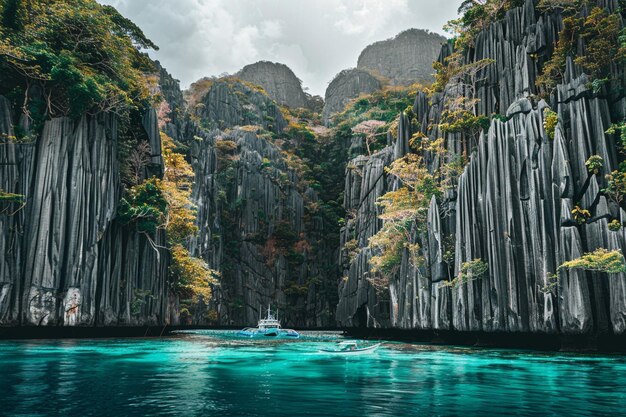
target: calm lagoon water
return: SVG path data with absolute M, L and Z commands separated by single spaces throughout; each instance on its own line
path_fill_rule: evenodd
M 249 341 L 236 338 L 233 332 L 199 331 L 163 339 L 138 339 L 0 342 L 0 415 L 15 416 L 329 416 L 509 415 L 626 415 L 626 357 L 564 354 L 448 347 L 389 343 L 372 354 L 348 357 L 319 353 L 320 348 L 331 346 L 341 337 L 335 334 L 308 334 L 296 341 Z

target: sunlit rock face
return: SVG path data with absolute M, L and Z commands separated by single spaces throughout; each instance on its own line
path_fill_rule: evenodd
M 117 157 L 117 120 L 110 114 L 95 117 L 84 116 L 78 120 L 59 118 L 46 121 L 41 135 L 30 143 L 2 142 L 0 148 L 0 189 L 6 192 L 24 195 L 24 205 L 3 203 L 0 218 L 0 325 L 115 326 L 176 323 L 176 312 L 172 309 L 175 298 L 169 293 L 167 252 L 159 247 L 165 246 L 165 235 L 160 231 L 152 242 L 115 220 L 121 193 L 120 168 Z M 149 110 L 143 116 L 143 138 L 153 150 L 149 169 L 156 174 L 163 170 L 156 114 L 154 110 Z M 4 97 L 0 97 L 0 137 L 14 137 L 13 111 Z M 145 302 L 136 303 L 137 291 L 150 293 Z
M 453 187 L 440 202 L 431 201 L 425 227 L 416 226 L 412 238 L 420 244 L 423 261 L 417 266 L 405 255 L 385 294 L 376 294 L 369 280 L 367 259 L 372 254 L 365 248 L 367 239 L 383 225 L 373 217 L 364 227 L 362 217 L 347 226 L 346 233 L 356 238 L 363 249 L 358 257 L 344 266 L 345 278 L 339 287 L 340 295 L 337 317 L 339 325 L 466 331 L 546 333 L 568 335 L 623 334 L 626 329 L 626 275 L 578 271 L 562 272 L 558 287 L 548 292 L 549 277 L 562 263 L 599 248 L 626 251 L 626 232 L 609 230 L 608 223 L 612 218 L 624 223 L 626 214 L 600 191 L 607 186 L 603 175 L 617 168 L 617 152 L 614 137 L 605 133 L 611 124 L 624 120 L 624 99 L 605 90 L 593 93 L 588 77 L 569 59 L 564 81 L 548 102 L 537 99 L 535 82 L 539 64 L 549 58 L 563 19 L 559 14 L 537 14 L 533 0 L 528 0 L 524 6 L 508 11 L 504 19 L 492 25 L 477 36 L 472 53 L 465 58 L 467 63 L 491 57 L 496 62 L 486 70 L 477 90 L 480 114 L 501 114 L 482 135 L 469 154 L 469 162 Z M 359 179 L 347 172 L 345 205 L 362 213 L 376 213 L 372 199 L 395 187 L 380 166 L 392 161 L 384 156 L 393 151 L 391 147 L 379 153 L 352 162 L 362 170 Z M 418 96 L 413 109 L 424 133 L 432 140 L 443 137 L 449 149 L 460 152 L 457 137 L 424 126 L 436 126 L 441 118 L 442 102 L 455 91 L 448 89 L 434 97 Z M 463 263 L 479 258 L 488 264 L 488 272 L 482 278 L 451 288 L 441 283 L 458 275 Z M 548 105 L 558 113 L 559 123 L 551 140 L 544 127 L 544 110 Z M 584 163 L 593 155 L 601 156 L 605 164 L 600 174 L 590 173 Z M 590 220 L 580 226 L 573 217 L 572 211 L 577 205 L 591 213 Z M 408 135 L 399 129 L 394 150 L 398 153 Z M 428 159 L 429 170 L 436 170 L 442 162 L 434 155 Z M 613 80 L 623 80 L 623 68 L 614 68 Z M 617 1 L 606 1 L 604 6 L 616 11 Z M 441 61 L 452 51 L 445 45 L 440 56 Z M 616 81 L 609 89 L 621 89 L 621 81 Z M 453 257 L 443 255 L 452 250 Z
M 387 40 L 377 42 L 365 48 L 361 53 L 358 59 L 357 68 L 371 73 L 381 77 L 394 85 L 410 85 L 417 82 L 429 82 L 433 80 L 433 71 L 432 64 L 437 58 L 441 49 L 441 45 L 447 41 L 444 37 L 424 30 L 410 29 L 399 34 L 395 37 Z
M 246 66 L 235 75 L 240 79 L 259 86 L 263 88 L 268 95 L 279 104 L 292 108 L 305 108 L 309 107 L 309 99 L 302 89 L 302 83 L 287 65 L 265 61 L 261 61 Z

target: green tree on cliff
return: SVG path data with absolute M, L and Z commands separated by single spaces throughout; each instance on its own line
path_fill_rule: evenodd
M 100 5 L 94 0 L 4 0 L 0 7 L 0 93 L 9 97 L 29 117 L 36 117 L 35 113 L 48 117 L 68 116 L 77 117 L 85 113 L 112 112 L 122 115 L 130 109 L 145 106 L 151 101 L 150 80 L 145 74 L 154 71 L 152 62 L 141 50 L 156 47 L 137 26 L 122 16 L 113 7 Z

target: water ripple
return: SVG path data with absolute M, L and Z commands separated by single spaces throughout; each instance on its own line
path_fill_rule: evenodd
M 626 406 L 626 359 L 622 356 L 600 356 L 479 349 L 396 343 L 387 343 L 373 354 L 347 357 L 318 352 L 341 338 L 339 334 L 311 333 L 297 341 L 254 341 L 237 339 L 233 332 L 200 331 L 183 333 L 171 338 L 149 339 L 7 342 L 0 343 L 0 415 L 54 416 L 59 415 L 100 416 L 104 415 L 127 416 L 161 415 L 166 416 L 361 416 L 466 415 L 620 415 Z

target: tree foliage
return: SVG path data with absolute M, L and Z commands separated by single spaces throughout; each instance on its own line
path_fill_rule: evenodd
M 125 224 L 133 224 L 138 232 L 154 235 L 158 229 L 163 228 L 168 211 L 168 203 L 163 192 L 162 181 L 156 177 L 152 177 L 142 183 L 128 189 L 120 202 L 118 210 L 118 218 Z
M 461 49 L 465 49 L 473 45 L 473 40 L 479 32 L 485 29 L 492 23 L 504 17 L 506 11 L 514 7 L 523 6 L 524 0 L 463 0 L 457 12 L 462 16 L 460 18 L 450 21 L 446 26 L 446 30 L 456 36 L 457 47 Z
M 176 152 L 176 146 L 173 140 L 165 134 L 161 132 L 162 153 L 165 164 L 165 171 L 163 181 L 161 182 L 163 193 L 168 205 L 168 213 L 165 220 L 165 226 L 167 233 L 168 239 L 171 245 L 184 244 L 188 238 L 192 237 L 197 233 L 198 229 L 195 223 L 196 217 L 196 209 L 190 200 L 192 184 L 193 184 L 194 174 L 192 167 L 186 160 L 183 154 Z
M 585 224 L 591 217 L 591 212 L 588 210 L 582 208 L 578 205 L 576 205 L 572 210 L 571 212 L 574 219 L 578 224 Z
M 464 63 L 463 48 L 456 48 L 454 52 L 445 59 L 444 63 L 437 62 L 433 65 L 436 71 L 434 83 L 428 91 L 431 97 L 436 93 L 446 91 L 441 116 L 441 120 L 438 126 L 443 133 L 462 133 L 461 144 L 466 155 L 476 143 L 478 135 L 482 130 L 488 129 L 491 119 L 477 110 L 480 100 L 477 96 L 477 87 L 484 77 L 484 73 L 495 61 L 491 59 L 484 59 L 474 62 Z
M 586 16 L 581 15 L 582 5 L 585 1 L 547 1 L 543 0 L 538 7 L 546 9 L 560 8 L 566 16 L 563 20 L 563 26 L 560 32 L 551 57 L 543 66 L 542 72 L 535 82 L 544 96 L 548 95 L 559 83 L 563 82 L 568 58 L 572 59 L 574 63 L 580 65 L 585 72 L 591 77 L 594 90 L 598 91 L 602 85 L 609 81 L 611 64 L 623 61 L 626 54 L 626 42 L 619 12 L 612 13 L 601 7 L 593 7 Z M 582 41 L 584 48 L 579 49 Z
M 383 222 L 383 228 L 369 240 L 369 247 L 373 249 L 375 255 L 370 260 L 373 272 L 382 274 L 387 276 L 395 273 L 400 264 L 404 251 L 407 251 L 411 261 L 416 266 L 421 264 L 422 260 L 419 254 L 419 245 L 412 240 L 413 231 L 418 229 L 418 225 L 425 225 L 429 205 L 432 198 L 441 198 L 444 187 L 442 183 L 439 171 L 434 174 L 428 171 L 423 161 L 424 143 L 420 143 L 420 148 L 404 157 L 393 162 L 391 166 L 386 168 L 386 172 L 398 179 L 401 184 L 399 189 L 388 192 L 379 199 L 378 204 L 382 210 L 380 217 Z
M 165 164 L 165 171 L 162 179 L 152 177 L 128 189 L 121 201 L 118 211 L 118 217 L 123 223 L 134 226 L 137 231 L 144 234 L 152 243 L 152 238 L 160 229 L 165 231 L 172 261 L 170 271 L 174 290 L 178 293 L 182 300 L 191 300 L 196 303 L 201 297 L 205 302 L 210 299 L 211 285 L 215 285 L 219 274 L 211 269 L 203 260 L 193 257 L 185 247 L 189 239 L 197 233 L 196 218 L 196 210 L 190 199 L 191 191 L 194 175 L 192 168 L 183 155 L 177 151 L 175 143 L 168 135 L 161 133 L 162 153 Z
M 194 304 L 202 300 L 205 302 L 209 301 L 212 293 L 211 287 L 218 284 L 219 273 L 209 268 L 205 261 L 191 256 L 188 250 L 181 245 L 177 244 L 172 247 L 171 251 L 172 259 L 172 263 L 170 267 L 170 273 L 174 280 L 174 288 L 179 295 L 184 300 L 191 300 Z
M 546 107 L 543 112 L 543 117 L 544 119 L 543 124 L 545 131 L 546 129 L 547 134 L 550 139 L 554 140 L 556 132 L 556 128 L 559 122 L 559 118 L 557 113 L 551 109 Z
M 458 274 L 455 278 L 449 281 L 444 281 L 444 286 L 451 287 L 455 288 L 472 281 L 483 277 L 488 270 L 488 264 L 481 259 L 479 258 L 473 260 L 462 263 Z
M 610 198 L 619 205 L 623 204 L 626 193 L 626 162 L 621 162 L 617 170 L 615 170 L 605 176 L 606 186 L 602 191 Z M 614 124 L 605 133 L 618 136 L 618 149 L 623 159 L 626 154 L 626 122 L 622 120 L 622 122 Z
M 103 6 L 92 0 L 12 0 L 4 2 L 0 11 L 0 93 L 13 98 L 27 116 L 35 118 L 35 109 L 45 117 L 65 116 L 78 117 L 87 112 L 107 111 L 121 114 L 132 108 L 145 107 L 151 100 L 149 80 L 144 74 L 155 71 L 151 60 L 141 52 L 142 48 L 157 48 L 137 26 L 122 16 L 112 6 Z
M 586 166 L 589 172 L 595 175 L 599 174 L 604 165 L 604 161 L 602 157 L 598 155 L 591 155 L 585 163 Z

